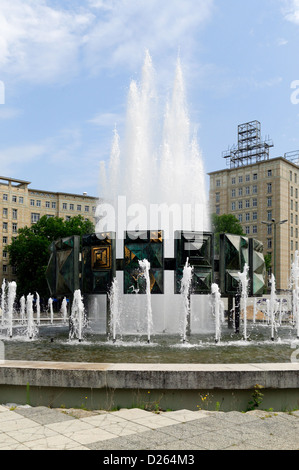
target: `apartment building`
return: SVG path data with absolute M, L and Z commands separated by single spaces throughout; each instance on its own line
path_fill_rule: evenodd
M 226 213 L 234 214 L 242 225 L 244 233 L 249 237 L 258 238 L 264 244 L 264 255 L 270 254 L 272 259 L 272 270 L 275 275 L 277 289 L 287 289 L 289 285 L 290 273 L 295 251 L 299 248 L 298 244 L 299 216 L 298 208 L 299 200 L 299 152 L 292 152 L 281 157 L 269 158 L 269 149 L 273 146 L 271 141 L 262 141 L 260 137 L 260 124 L 257 120 L 239 126 L 238 138 L 238 146 L 222 154 L 227 160 L 230 168 L 210 173 L 210 211 L 219 215 Z
M 42 216 L 68 218 L 78 215 L 82 215 L 86 219 L 95 223 L 95 211 L 98 199 L 94 197 L 88 196 L 85 192 L 81 195 L 58 192 L 53 192 L 33 189 L 29 188 L 30 182 L 6 177 L 0 177 L 0 225 L 2 228 L 2 235 L 0 239 L 0 283 L 4 278 L 9 281 L 14 280 L 14 268 L 9 265 L 8 253 L 5 251 L 5 247 L 11 243 L 12 237 L 17 236 L 18 229 L 26 226 L 30 226 L 38 221 Z

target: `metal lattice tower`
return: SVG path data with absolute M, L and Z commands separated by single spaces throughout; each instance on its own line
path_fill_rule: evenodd
M 261 139 L 261 125 L 259 121 L 250 121 L 252 122 L 245 123 L 238 126 L 238 145 L 228 150 L 223 152 L 223 158 L 227 159 L 230 168 L 236 168 L 269 159 L 269 154 L 270 148 L 274 146 L 272 140 L 268 139 L 264 140 Z

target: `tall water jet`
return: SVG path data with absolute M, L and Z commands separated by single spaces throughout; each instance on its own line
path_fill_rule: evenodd
M 13 324 L 14 306 L 16 298 L 16 291 L 17 287 L 16 282 L 13 281 L 8 283 L 8 299 L 7 304 L 8 302 L 7 313 L 8 333 L 9 337 L 12 338 L 13 334 Z
M 212 286 L 211 290 L 212 296 L 212 302 L 213 314 L 215 321 L 215 343 L 219 343 L 221 339 L 221 323 L 223 319 L 222 314 L 223 316 L 223 311 L 221 299 L 221 294 L 218 285 L 214 283 Z
M 293 291 L 293 307 L 292 311 L 293 317 L 293 321 L 296 321 L 297 327 L 297 337 L 299 340 L 299 254 L 296 250 L 295 254 L 291 269 L 291 287 Z
M 186 342 L 187 335 L 191 334 L 190 333 L 190 324 L 191 302 L 190 298 L 191 294 L 191 290 L 193 273 L 193 267 L 189 263 L 189 258 L 187 258 L 183 271 L 183 274 L 181 282 L 180 293 L 182 297 L 183 301 L 183 315 L 182 332 L 182 336 L 183 342 Z
M 67 301 L 66 297 L 64 297 L 62 302 L 61 309 L 62 316 L 64 324 L 65 323 L 67 323 Z
M 87 324 L 87 320 L 84 306 L 83 301 L 80 290 L 75 290 L 74 295 L 71 311 L 70 322 L 70 326 L 69 339 L 77 338 L 80 343 L 83 339 L 84 329 Z
M 38 326 L 40 323 L 40 297 L 38 293 L 36 291 L 36 320 Z
M 7 288 L 6 281 L 7 280 L 3 279 L 1 290 L 1 304 L 2 317 L 1 319 L 2 325 L 3 327 L 5 322 L 6 316 L 7 298 L 6 300 Z
M 248 291 L 248 287 L 249 281 L 248 276 L 249 266 L 245 263 L 244 269 L 242 273 L 239 272 L 238 275 L 240 281 L 241 287 L 241 295 L 243 314 L 243 337 L 246 342 L 247 338 L 247 307 Z
M 53 324 L 54 320 L 53 304 L 53 300 L 54 299 L 50 298 L 48 300 L 48 305 L 50 312 L 50 323 Z
M 38 330 L 35 324 L 33 316 L 33 302 L 34 296 L 28 293 L 26 302 L 27 320 L 27 336 L 30 340 L 36 337 Z
M 149 344 L 150 342 L 153 326 L 152 312 L 151 297 L 151 292 L 150 271 L 150 264 L 148 260 L 144 259 L 145 260 L 139 261 L 139 265 L 142 270 L 142 275 L 145 279 L 146 287 L 146 300 L 147 316 L 146 314 L 147 320 L 147 340 Z
M 25 323 L 26 311 L 26 300 L 24 294 L 20 299 L 20 316 L 21 324 L 23 324 Z
M 116 340 L 117 330 L 120 330 L 120 301 L 119 297 L 120 295 L 118 283 L 116 277 L 113 281 L 111 288 L 108 294 L 110 303 L 110 333 L 112 337 L 113 342 L 117 341 Z
M 271 277 L 271 291 L 269 305 L 269 316 L 271 328 L 271 340 L 274 341 L 275 337 L 275 316 L 278 310 L 278 303 L 276 293 L 276 284 L 274 274 L 272 274 Z

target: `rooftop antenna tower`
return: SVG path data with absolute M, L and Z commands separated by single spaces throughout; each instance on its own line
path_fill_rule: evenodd
M 252 122 L 245 123 L 238 126 L 238 145 L 228 150 L 223 152 L 223 158 L 227 159 L 227 164 L 232 168 L 236 168 L 249 165 L 255 163 L 266 160 L 269 160 L 269 156 L 270 148 L 274 146 L 273 141 L 268 138 L 263 141 L 261 137 L 261 125 L 259 121 L 250 121 Z

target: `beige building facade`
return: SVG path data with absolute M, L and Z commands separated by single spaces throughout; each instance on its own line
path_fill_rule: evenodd
M 285 157 L 278 157 L 232 167 L 226 169 L 210 173 L 210 212 L 220 215 L 225 214 L 234 214 L 240 222 L 246 235 L 261 240 L 264 246 L 264 255 L 271 254 L 272 262 L 272 270 L 275 275 L 277 289 L 288 289 L 292 263 L 295 252 L 299 247 L 299 166 Z
M 14 280 L 15 274 L 14 268 L 9 265 L 8 253 L 4 249 L 10 244 L 13 237 L 17 236 L 18 229 L 27 226 L 29 227 L 45 215 L 49 217 L 59 217 L 66 219 L 80 214 L 85 219 L 95 223 L 95 214 L 98 198 L 88 196 L 85 192 L 81 195 L 30 189 L 30 182 L 6 177 L 0 177 L 0 225 L 2 229 L 2 235 L 0 239 L 0 283 L 2 284 L 3 279 L 10 281 Z

